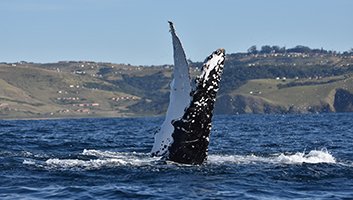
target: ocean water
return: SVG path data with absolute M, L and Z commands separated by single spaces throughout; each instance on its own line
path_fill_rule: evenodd
M 208 161 L 200 166 L 182 165 L 164 161 L 159 158 L 151 158 L 148 153 L 152 146 L 154 134 L 164 118 L 129 118 L 11 121 L 0 121 L 0 199 L 353 199 L 353 113 L 341 114 L 281 115 L 253 115 L 215 116 L 211 135 Z

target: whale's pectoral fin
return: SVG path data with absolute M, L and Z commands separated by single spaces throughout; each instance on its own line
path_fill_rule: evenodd
M 173 139 L 173 144 L 168 148 L 169 152 L 167 159 L 175 162 L 189 164 L 202 164 L 207 158 L 210 132 L 214 106 L 224 65 L 225 55 L 225 49 L 218 49 L 207 58 L 204 64 L 202 74 L 196 79 L 196 88 L 192 93 L 192 99 L 189 106 L 186 109 L 184 114 L 181 119 L 173 121 L 174 131 L 172 135 Z
M 173 79 L 170 85 L 170 99 L 165 119 L 162 125 L 160 130 L 155 134 L 154 139 L 154 144 L 150 154 L 153 156 L 161 156 L 167 154 L 168 148 L 173 140 L 172 135 L 174 128 L 171 123 L 174 119 L 181 118 L 184 113 L 185 108 L 189 105 L 190 101 L 190 94 L 191 90 L 189 70 L 188 64 L 186 58 L 186 56 L 181 43 L 176 33 L 172 22 L 169 22 L 170 30 L 172 36 L 174 60 Z

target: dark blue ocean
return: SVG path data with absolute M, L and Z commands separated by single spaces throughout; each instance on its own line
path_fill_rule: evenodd
M 274 115 L 253 115 L 215 116 L 211 135 L 208 161 L 200 166 L 181 165 L 149 157 L 149 152 L 153 143 L 153 135 L 164 118 L 129 118 L 95 119 L 43 120 L 0 121 L 0 199 L 206 199 L 353 199 L 353 113 L 347 114 Z

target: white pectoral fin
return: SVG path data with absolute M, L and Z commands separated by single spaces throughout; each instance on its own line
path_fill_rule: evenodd
M 174 128 L 171 123 L 175 119 L 181 118 L 184 113 L 185 108 L 190 104 L 190 97 L 191 87 L 190 82 L 189 67 L 186 58 L 186 56 L 181 43 L 176 33 L 172 22 L 169 22 L 171 35 L 172 35 L 173 46 L 174 62 L 173 79 L 170 85 L 170 99 L 165 119 L 161 127 L 160 131 L 155 134 L 153 147 L 151 151 L 151 155 L 158 156 L 164 155 L 167 153 L 169 145 L 173 142 L 172 135 Z

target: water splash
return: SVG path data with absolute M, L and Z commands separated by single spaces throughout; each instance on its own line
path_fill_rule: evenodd
M 85 150 L 78 156 L 81 158 L 71 159 L 64 159 L 54 158 L 48 159 L 43 162 L 32 159 L 25 159 L 22 164 L 29 165 L 33 165 L 50 169 L 76 169 L 91 170 L 105 168 L 112 168 L 122 166 L 133 166 L 137 167 L 148 166 L 156 166 L 161 164 L 161 157 L 150 157 L 150 154 L 144 153 L 138 153 L 134 152 L 130 153 L 94 150 Z M 300 152 L 289 154 L 286 153 L 274 154 L 267 157 L 263 156 L 249 155 L 221 155 L 213 154 L 209 155 L 206 165 L 214 164 L 218 165 L 229 164 L 250 164 L 267 163 L 276 165 L 281 164 L 299 164 L 308 163 L 312 164 L 325 163 L 336 163 L 336 159 L 326 150 L 313 150 L 307 153 Z M 175 166 L 176 164 L 168 162 L 162 162 L 165 165 Z
M 301 153 L 299 152 L 293 155 L 288 155 L 280 154 L 277 159 L 278 163 L 292 164 L 309 163 L 313 164 L 322 163 L 336 163 L 336 159 L 326 150 L 313 150 L 308 153 L 309 154 Z
M 273 155 L 269 157 L 264 157 L 252 155 L 247 156 L 233 155 L 210 155 L 208 159 L 208 164 L 218 164 L 229 163 L 244 164 L 261 163 L 284 164 L 299 164 L 308 163 L 312 164 L 325 163 L 336 163 L 336 159 L 325 149 L 321 150 L 313 150 L 308 153 L 299 152 L 292 154 L 286 154 L 282 153 Z
M 125 165 L 128 163 L 127 162 L 121 159 L 97 159 L 85 161 L 86 160 L 72 159 L 61 159 L 53 158 L 55 159 L 50 159 L 45 162 L 48 168 L 81 168 L 89 170 L 92 169 L 99 169 L 103 167 L 111 167 L 116 166 Z
M 161 158 L 155 157 L 150 157 L 149 154 L 131 152 L 133 153 L 115 152 L 108 151 L 90 150 L 85 150 L 79 155 L 88 157 L 93 156 L 98 158 L 96 159 L 91 159 L 87 160 L 81 159 L 61 159 L 55 158 L 46 160 L 45 163 L 47 167 L 52 168 L 80 168 L 89 170 L 92 169 L 99 169 L 103 167 L 107 167 L 128 166 L 143 166 L 150 165 Z

